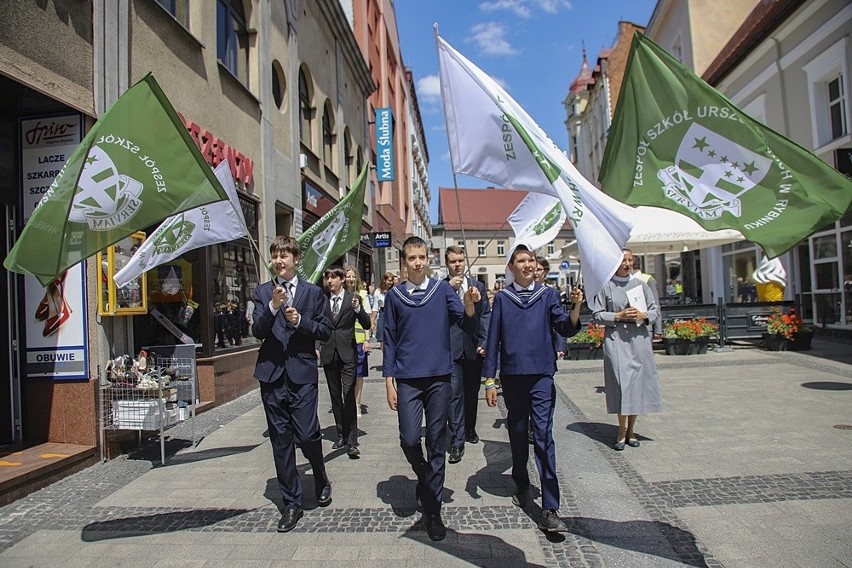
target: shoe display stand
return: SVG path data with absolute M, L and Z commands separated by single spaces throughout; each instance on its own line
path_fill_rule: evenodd
M 159 432 L 161 464 L 165 465 L 165 429 L 187 419 L 191 428 L 193 448 L 196 443 L 193 418 L 198 405 L 196 365 L 193 348 L 192 357 L 178 357 L 157 352 L 155 347 L 150 347 L 147 369 L 139 380 L 134 380 L 130 373 L 125 373 L 124 378 L 114 371 L 108 376 L 100 377 L 99 400 L 101 429 L 101 461 L 106 459 L 106 432 L 124 430 L 137 430 L 137 442 L 141 445 L 143 432 Z M 175 346 L 162 346 L 168 349 Z

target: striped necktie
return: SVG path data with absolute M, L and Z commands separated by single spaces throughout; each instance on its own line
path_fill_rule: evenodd
M 331 299 L 333 300 L 332 313 L 335 317 L 337 316 L 340 310 L 340 299 L 337 295 Z

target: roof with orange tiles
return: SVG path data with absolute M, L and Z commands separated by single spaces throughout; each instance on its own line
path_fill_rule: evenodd
M 439 191 L 439 224 L 443 225 L 446 230 L 460 230 L 462 223 L 465 230 L 498 230 L 502 229 L 511 230 L 511 226 L 506 222 L 509 216 L 528 193 L 524 191 L 492 188 L 476 189 L 461 188 L 457 189 L 441 187 Z M 567 220 L 563 229 L 571 229 Z

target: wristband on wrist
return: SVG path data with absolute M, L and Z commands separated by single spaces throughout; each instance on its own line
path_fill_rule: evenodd
M 484 381 L 484 386 L 486 390 L 496 388 L 495 382 L 493 378 L 489 378 Z

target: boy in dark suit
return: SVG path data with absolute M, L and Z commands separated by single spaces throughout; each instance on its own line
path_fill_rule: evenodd
M 320 343 L 320 363 L 324 368 L 337 430 L 337 440 L 331 449 L 347 448 L 347 454 L 352 460 L 360 457 L 357 438 L 358 433 L 354 385 L 357 359 L 357 346 L 354 333 L 356 319 L 365 330 L 370 328 L 370 315 L 362 309 L 359 296 L 344 290 L 343 284 L 346 273 L 341 266 L 331 266 L 324 272 L 324 281 L 329 294 L 326 308 L 331 324 L 331 335 L 329 339 Z
M 558 334 L 567 337 L 574 335 L 580 327 L 579 312 L 582 295 L 576 287 L 572 292 L 574 307 L 569 315 L 562 308 L 557 291 L 534 281 L 536 262 L 535 254 L 525 245 L 519 243 L 512 252 L 508 266 L 515 280 L 495 295 L 487 340 L 484 370 L 487 405 L 494 407 L 497 400 L 494 379 L 499 356 L 503 396 L 508 411 L 507 422 L 513 464 L 512 477 L 518 487 L 512 500 L 517 506 L 526 507 L 530 502 L 530 483 L 527 467 L 529 448 L 527 437 L 527 420 L 531 416 L 535 460 L 539 471 L 542 497 L 542 514 L 537 526 L 548 532 L 567 532 L 567 527 L 558 515 L 559 491 L 556 473 L 555 447 L 552 432 L 556 393 L 553 375 L 556 370 L 554 344 Z
M 490 308 L 484 285 L 477 280 L 465 275 L 466 260 L 464 250 L 455 244 L 446 248 L 445 262 L 448 272 L 447 282 L 461 297 L 471 287 L 478 288 L 481 298 L 477 303 L 474 316 L 475 328 L 474 333 L 466 333 L 458 323 L 450 327 L 450 340 L 454 364 L 451 379 L 451 395 L 448 421 L 450 437 L 448 463 L 459 463 L 464 455 L 465 442 L 477 443 L 479 438 L 476 432 L 477 407 L 481 378 L 482 365 L 490 314 Z
M 319 506 L 331 504 L 331 487 L 323 460 L 320 429 L 317 413 L 318 372 L 315 343 L 330 338 L 330 323 L 326 313 L 326 298 L 320 288 L 296 277 L 296 267 L 300 259 L 299 245 L 293 237 L 277 236 L 270 246 L 272 269 L 278 276 L 273 280 L 257 287 L 253 293 L 254 308 L 252 334 L 261 341 L 254 377 L 260 381 L 261 396 L 267 420 L 278 482 L 283 497 L 284 509 L 278 528 L 279 533 L 291 531 L 303 515 L 302 502 L 302 486 L 296 466 L 295 447 L 299 446 L 312 467 L 315 493 Z
M 480 299 L 478 289 L 470 288 L 465 295 L 463 305 L 458 295 L 445 280 L 439 281 L 426 277 L 429 264 L 427 244 L 418 237 L 408 237 L 402 248 L 408 279 L 390 289 L 385 298 L 384 314 L 383 373 L 386 379 L 387 400 L 391 409 L 398 412 L 401 447 L 418 480 L 416 495 L 422 506 L 428 536 L 435 541 L 444 539 L 446 532 L 440 513 L 445 472 L 446 428 L 450 394 L 450 381 L 453 365 L 449 334 L 450 325 L 461 320 L 465 330 L 473 330 L 475 305 Z M 421 425 L 424 413 L 426 417 L 426 458 L 421 445 Z

